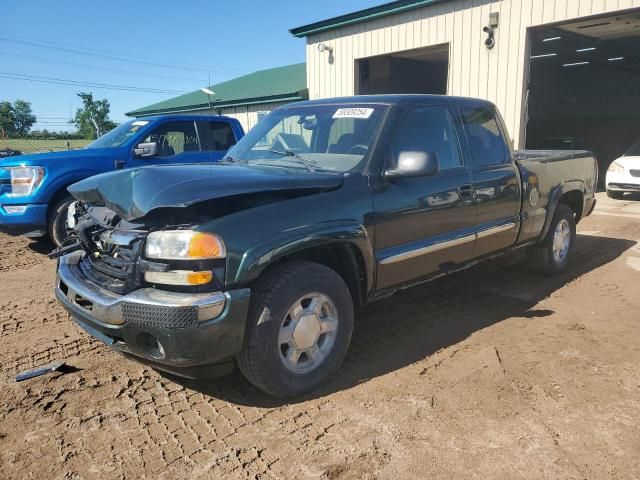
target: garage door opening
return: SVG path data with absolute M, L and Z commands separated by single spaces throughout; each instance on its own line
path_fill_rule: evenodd
M 542 28 L 533 29 L 530 33 L 531 47 L 527 109 L 526 148 L 561 149 L 586 149 L 594 151 L 599 161 L 602 181 L 609 164 L 640 140 L 640 11 L 636 11 Z
M 411 50 L 357 60 L 357 92 L 364 95 L 369 94 L 402 94 L 406 93 L 427 94 L 446 94 L 447 88 L 449 53 L 448 44 L 438 46 Z

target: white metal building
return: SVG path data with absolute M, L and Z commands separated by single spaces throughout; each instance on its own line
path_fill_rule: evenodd
M 306 38 L 308 92 L 311 99 L 374 93 L 439 93 L 484 98 L 493 101 L 501 111 L 517 147 L 561 146 L 593 149 L 606 163 L 640 138 L 640 0 L 402 0 L 293 29 L 292 35 Z

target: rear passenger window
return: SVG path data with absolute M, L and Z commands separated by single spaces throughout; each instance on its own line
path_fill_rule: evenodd
M 236 142 L 235 136 L 231 127 L 228 122 L 220 122 L 212 121 L 210 124 L 211 132 L 212 150 L 217 151 L 225 151 L 232 147 Z
M 477 166 L 501 165 L 510 161 L 505 144 L 493 111 L 486 107 L 467 107 L 461 109 L 463 123 L 469 143 L 472 156 Z
M 398 158 L 399 153 L 403 151 L 419 151 L 435 153 L 439 162 L 440 171 L 461 167 L 462 163 L 459 152 L 457 140 L 449 113 L 445 107 L 437 106 L 421 106 L 410 110 L 403 119 L 392 145 L 394 160 Z
M 165 158 L 169 158 L 175 155 L 187 152 L 200 151 L 200 144 L 198 136 L 196 133 L 194 122 L 182 121 L 171 121 L 162 124 L 155 128 L 147 137 L 143 142 L 156 142 L 159 147 L 159 152 L 158 157 Z

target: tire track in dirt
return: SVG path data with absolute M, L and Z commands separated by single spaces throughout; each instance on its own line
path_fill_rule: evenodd
M 45 327 L 55 327 L 64 322 L 70 322 L 67 312 L 61 307 L 55 299 L 51 298 L 36 298 L 25 302 L 21 301 L 19 302 L 13 301 L 0 303 L 0 336 L 6 337 Z
M 40 346 L 36 346 L 28 351 L 17 355 L 10 356 L 5 353 L 0 355 L 0 371 L 4 375 L 14 375 L 20 371 L 27 369 L 33 368 L 56 361 L 62 361 L 103 348 L 107 348 L 100 342 L 85 334 L 80 334 L 80 336 L 66 336 L 66 338 L 54 338 L 50 342 Z
M 118 478 L 132 471 L 144 471 L 146 475 L 164 478 L 186 478 L 185 472 L 191 472 L 188 478 L 307 478 L 294 468 L 298 460 L 312 463 L 314 458 L 321 455 L 327 462 L 326 472 L 335 472 L 335 479 L 348 470 L 352 475 L 354 466 L 367 478 L 388 461 L 389 453 L 369 443 L 364 448 L 351 444 L 341 444 L 335 440 L 348 436 L 348 414 L 338 411 L 332 401 L 323 400 L 265 408 L 236 405 L 190 389 L 159 376 L 147 368 L 126 362 L 112 374 L 104 374 L 105 370 L 87 370 L 73 376 L 59 376 L 56 381 L 39 381 L 31 383 L 23 394 L 16 389 L 18 400 L 0 410 L 0 420 L 4 421 L 18 409 L 25 422 L 38 418 L 39 428 L 27 435 L 43 440 L 32 446 L 34 456 L 48 455 L 55 450 L 59 468 L 65 471 L 82 471 L 82 465 L 99 465 L 104 478 Z M 55 437 L 43 437 L 42 433 L 56 425 L 65 426 Z M 234 377 L 212 386 L 225 391 L 234 389 L 224 384 L 238 382 Z M 17 467 L 21 460 L 5 456 L 4 465 Z M 106 359 L 110 364 L 119 356 L 108 352 Z
M 46 253 L 54 248 L 43 240 L 34 242 L 34 240 L 19 236 L 11 236 L 6 234 L 0 233 L 0 273 L 10 271 L 19 270 L 29 266 L 45 264 L 51 261 L 46 257 Z

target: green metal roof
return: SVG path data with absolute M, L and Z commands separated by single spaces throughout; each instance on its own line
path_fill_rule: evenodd
M 366 9 L 299 27 L 290 30 L 291 34 L 297 37 L 305 37 L 309 35 L 327 31 L 362 22 L 400 13 L 418 8 L 444 2 L 450 0 L 401 0 L 383 4 L 378 6 Z
M 208 87 L 215 93 L 211 97 L 211 107 L 216 108 L 261 104 L 274 102 L 297 101 L 308 99 L 308 94 L 306 80 L 306 63 L 296 64 L 259 71 Z M 183 112 L 205 109 L 209 107 L 209 97 L 200 90 L 192 92 L 167 100 L 128 112 L 126 116 L 144 116 L 168 113 Z

